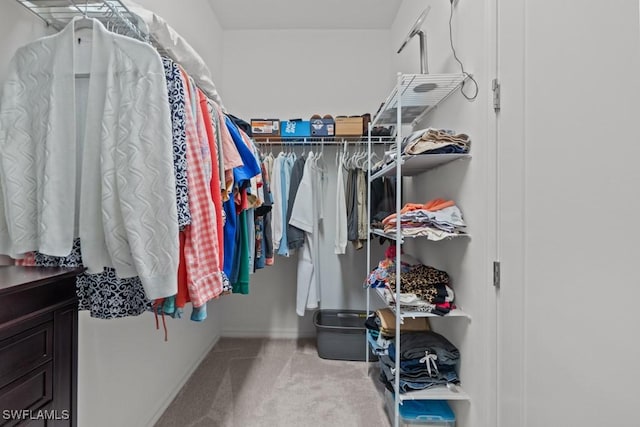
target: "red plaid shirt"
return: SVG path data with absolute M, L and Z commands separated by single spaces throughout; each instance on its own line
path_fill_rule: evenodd
M 191 225 L 185 228 L 185 242 L 184 249 L 189 295 L 194 307 L 200 307 L 210 300 L 219 296 L 223 290 L 221 271 L 218 260 L 219 252 L 218 244 L 216 211 L 212 199 L 209 181 L 211 177 L 207 177 L 203 156 L 210 156 L 207 135 L 203 125 L 197 121 L 201 115 L 199 111 L 194 111 L 188 98 L 185 110 L 185 122 L 187 145 L 187 175 L 189 191 L 189 204 L 192 220 Z M 188 78 L 183 74 L 184 79 L 188 86 Z

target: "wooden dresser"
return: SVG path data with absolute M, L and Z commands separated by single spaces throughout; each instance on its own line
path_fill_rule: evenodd
M 0 270 L 0 426 L 76 426 L 77 348 L 78 324 L 75 276 L 82 270 L 72 269 L 2 266 Z

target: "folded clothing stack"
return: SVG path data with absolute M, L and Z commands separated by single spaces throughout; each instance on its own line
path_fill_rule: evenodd
M 430 266 L 404 261 L 409 258 L 405 256 L 401 264 L 401 289 L 400 299 L 397 303 L 395 299 L 396 278 L 395 273 L 395 260 L 388 258 L 382 260 L 370 274 L 367 280 L 369 286 L 375 288 L 384 288 L 384 296 L 389 305 L 399 305 L 402 310 L 426 312 L 441 315 L 445 315 L 455 308 L 454 301 L 455 295 L 453 290 L 450 286 L 450 279 L 447 273 Z
M 368 329 L 374 338 L 381 336 L 384 338 L 391 338 L 395 337 L 396 327 L 396 320 L 395 313 L 389 308 L 377 310 L 373 315 L 369 317 L 365 323 L 366 328 Z M 431 330 L 430 324 L 428 318 L 424 317 L 419 317 L 415 318 L 403 318 L 400 327 L 400 332 L 412 332 L 427 331 Z
M 450 286 L 450 280 L 447 273 L 429 266 L 421 265 L 417 265 L 407 272 L 401 273 L 401 288 L 400 301 L 396 302 L 395 299 L 396 279 L 395 274 L 389 274 L 388 286 L 385 290 L 385 298 L 389 304 L 399 304 L 402 310 L 426 312 L 441 315 L 446 315 L 455 307 L 453 303 L 455 297 L 454 292 Z
M 430 128 L 421 130 L 412 133 L 403 140 L 403 153 L 412 155 L 423 154 L 465 154 L 469 152 L 471 143 L 469 136 L 465 134 L 455 134 L 452 130 L 435 129 Z
M 424 236 L 431 240 L 441 240 L 454 235 L 463 234 L 466 226 L 460 210 L 453 201 L 441 199 L 433 199 L 424 204 L 406 203 L 400 212 L 400 218 L 402 233 L 405 236 Z M 381 221 L 372 223 L 373 228 L 381 229 L 386 233 L 394 233 L 398 219 L 397 213 L 392 213 L 386 217 Z
M 395 359 L 399 358 L 400 371 L 399 373 L 400 393 L 426 389 L 436 386 L 450 383 L 459 384 L 459 378 L 457 372 L 457 368 L 460 358 L 460 352 L 454 345 L 441 335 L 432 331 L 423 331 L 419 332 L 402 332 L 400 336 L 400 353 L 396 351 L 395 342 L 391 341 L 388 346 L 387 354 L 379 357 L 381 372 L 380 378 L 387 389 L 393 391 L 396 372 Z
M 470 137 L 466 134 L 456 134 L 451 130 L 427 128 L 416 131 L 403 138 L 401 145 L 401 152 L 406 155 L 433 154 L 469 154 L 471 143 Z M 393 144 L 388 151 L 385 152 L 383 164 L 392 162 L 395 158 L 397 145 Z
M 376 343 L 376 354 L 387 354 L 387 350 L 391 342 L 394 338 L 396 334 L 396 319 L 395 314 L 391 309 L 387 308 L 378 310 L 365 321 L 365 326 L 369 334 Z M 418 317 L 414 318 L 403 318 L 400 327 L 400 332 L 419 332 L 431 330 L 429 319 L 425 317 Z

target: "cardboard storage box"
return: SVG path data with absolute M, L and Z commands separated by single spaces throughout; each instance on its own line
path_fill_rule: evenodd
M 319 118 L 317 119 L 313 119 L 310 121 L 311 131 L 311 135 L 314 137 L 331 137 L 335 136 L 335 122 L 333 119 L 325 118 Z
M 253 136 L 256 140 L 263 140 L 267 138 L 276 138 L 276 139 L 280 137 L 280 123 L 279 119 L 251 119 L 251 128 Z
M 335 136 L 363 136 L 363 118 L 360 116 L 356 117 L 335 117 Z
M 293 139 L 291 138 L 299 139 L 311 136 L 311 126 L 310 121 L 296 120 L 291 120 L 287 121 L 281 121 L 281 137 L 284 139 Z
M 316 328 L 317 336 L 317 351 L 319 356 L 325 359 L 359 361 L 365 361 L 365 348 L 369 350 L 369 361 L 378 361 L 377 356 L 373 354 L 369 346 L 365 347 L 366 338 L 366 330 L 365 326 L 366 316 L 366 312 L 353 310 L 324 310 L 319 310 L 314 313 L 314 324 Z
M 446 400 L 404 400 L 399 406 L 399 425 L 403 427 L 455 427 L 455 415 Z M 394 402 L 394 396 L 389 390 L 385 390 L 385 399 L 387 414 L 393 425 L 394 413 L 395 409 Z

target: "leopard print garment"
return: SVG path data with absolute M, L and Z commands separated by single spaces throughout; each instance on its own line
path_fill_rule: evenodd
M 432 303 L 442 302 L 442 298 L 447 296 L 445 286 L 450 284 L 450 280 L 447 273 L 432 267 L 423 265 L 419 265 L 406 272 L 401 273 L 401 292 L 406 293 L 413 293 L 422 299 Z M 388 279 L 389 286 L 394 293 L 396 278 L 394 272 L 390 272 Z

